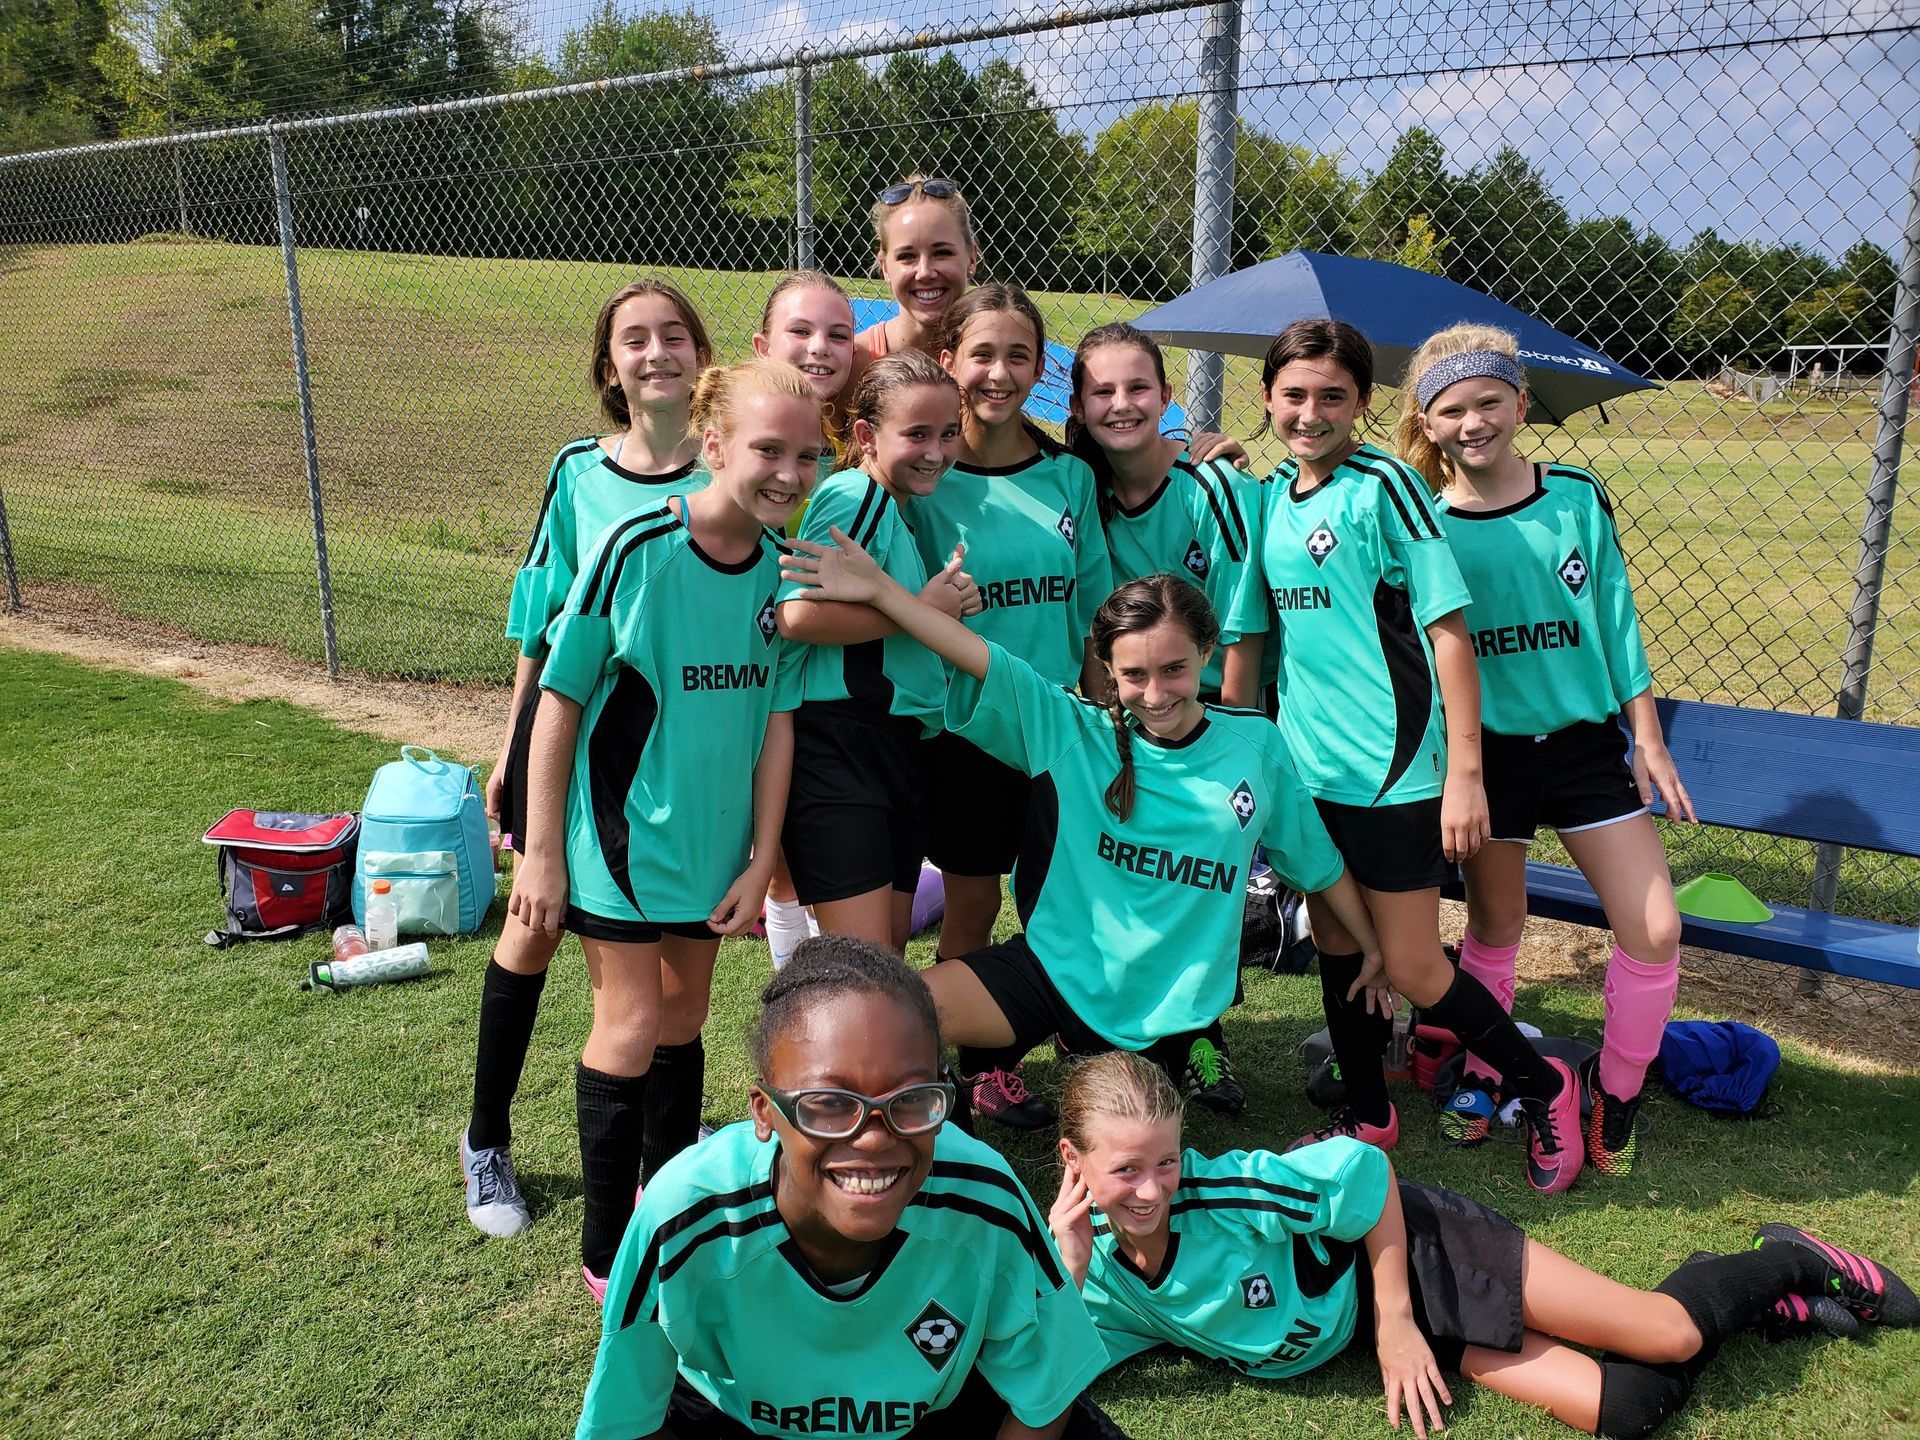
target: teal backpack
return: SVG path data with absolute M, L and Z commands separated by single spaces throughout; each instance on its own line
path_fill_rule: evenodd
M 482 793 L 472 769 L 440 759 L 431 749 L 403 745 L 400 759 L 379 767 L 363 803 L 358 858 L 351 891 L 354 920 L 364 925 L 368 884 L 379 877 L 390 881 L 401 933 L 453 935 L 478 929 L 496 894 L 495 872 Z

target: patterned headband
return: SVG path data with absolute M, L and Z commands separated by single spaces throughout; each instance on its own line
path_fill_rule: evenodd
M 1493 351 L 1474 351 L 1450 356 L 1437 361 L 1422 374 L 1416 385 L 1416 395 L 1421 411 L 1425 411 L 1439 394 L 1454 383 L 1473 378 L 1495 378 L 1510 384 L 1516 391 L 1525 390 L 1523 372 L 1515 358 Z

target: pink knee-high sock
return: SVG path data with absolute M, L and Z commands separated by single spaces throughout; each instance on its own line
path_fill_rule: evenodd
M 1625 1101 L 1639 1094 L 1648 1068 L 1658 1054 L 1665 1025 L 1672 1011 L 1678 985 L 1677 956 L 1663 963 L 1647 963 L 1634 959 L 1616 945 L 1609 960 L 1604 991 L 1605 1025 L 1598 1065 L 1599 1083 L 1608 1094 Z
M 1516 984 L 1516 962 L 1519 945 L 1493 946 L 1480 941 L 1469 928 L 1463 933 L 1459 970 L 1480 981 L 1508 1013 L 1512 1013 Z M 1498 1082 L 1501 1075 L 1479 1057 L 1469 1054 L 1463 1063 L 1463 1070 L 1470 1069 Z

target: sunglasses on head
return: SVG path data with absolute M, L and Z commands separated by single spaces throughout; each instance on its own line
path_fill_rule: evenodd
M 903 1138 L 927 1134 L 939 1128 L 950 1115 L 956 1092 L 951 1084 L 918 1081 L 876 1098 L 837 1088 L 812 1088 L 795 1091 L 780 1091 L 762 1082 L 758 1088 L 792 1125 L 809 1138 L 828 1140 L 848 1139 L 860 1133 L 876 1111 L 890 1131 Z
M 879 202 L 888 206 L 896 206 L 906 201 L 918 191 L 930 198 L 945 199 L 957 197 L 960 192 L 957 184 L 947 179 L 935 177 L 893 184 L 880 191 Z

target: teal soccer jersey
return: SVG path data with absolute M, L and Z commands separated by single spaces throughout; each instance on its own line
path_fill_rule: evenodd
M 1252 560 L 1255 535 L 1241 506 L 1242 487 L 1258 483 L 1221 460 L 1195 465 L 1184 452 L 1176 459 L 1159 489 L 1136 510 L 1115 508 L 1105 523 L 1114 586 L 1163 571 L 1188 580 L 1206 593 L 1221 627 L 1220 647 L 1236 643 L 1245 634 L 1264 630 L 1266 597 L 1259 585 L 1259 569 Z M 1203 689 L 1218 692 L 1223 674 L 1222 648 L 1216 648 L 1202 676 Z
M 1082 460 L 1067 454 L 1040 455 L 1012 467 L 984 469 L 954 464 L 931 496 L 912 498 L 905 510 L 929 575 L 945 567 L 957 542 L 967 543 L 964 565 L 979 586 L 985 609 L 965 621 L 974 631 L 1031 663 L 1055 685 L 1077 685 L 1091 618 L 1113 588 L 1107 541 L 1099 519 L 1092 472 Z
M 1577 723 L 1608 719 L 1652 684 L 1628 574 L 1610 502 L 1596 477 L 1581 468 L 1553 465 L 1540 472 L 1534 493 L 1518 503 L 1493 510 L 1441 510 L 1444 529 L 1474 599 L 1464 614 L 1481 676 L 1483 725 L 1491 732 L 1508 735 L 1544 735 Z
M 998 1153 L 949 1124 L 936 1136 L 931 1174 L 894 1231 L 898 1245 L 848 1294 L 830 1290 L 811 1272 L 775 1207 L 776 1140 L 761 1142 L 743 1121 L 676 1157 L 648 1182 L 609 1276 L 601 1341 L 576 1432 L 577 1440 L 634 1440 L 660 1427 L 676 1374 L 754 1434 L 903 1436 L 924 1414 L 950 1406 L 976 1366 L 1020 1422 L 1039 1428 L 1063 1412 L 1105 1366 L 1104 1352 L 1079 1293 L 1061 1263 L 1044 1218 Z
M 776 633 L 774 601 L 779 581 L 778 540 L 769 531 L 746 562 L 723 565 L 701 550 L 671 506 L 663 504 L 634 512 L 607 529 L 585 559 L 555 626 L 541 684 L 583 706 L 567 808 L 567 859 L 571 904 L 594 916 L 625 921 L 686 922 L 704 919 L 746 865 L 752 832 L 752 778 L 770 713 L 797 705 L 795 657 Z
M 1279 1379 L 1301 1374 L 1340 1354 L 1354 1334 L 1358 1313 L 1357 1266 L 1368 1263 L 1359 1243 L 1382 1215 L 1391 1171 L 1381 1150 L 1341 1136 L 1282 1155 L 1264 1151 L 1236 1151 L 1211 1160 L 1190 1149 L 1183 1154 L 1181 1182 L 1171 1206 L 1169 1245 L 1157 1275 L 1144 1275 L 1119 1250 L 1107 1222 L 1096 1217 L 1093 1251 L 1083 1294 L 1113 1365 L 1164 1343 L 1223 1360 L 1252 1377 Z
M 537 658 L 547 654 L 549 627 L 562 609 L 584 554 L 611 523 L 638 508 L 658 503 L 671 493 L 688 494 L 705 487 L 711 477 L 697 461 L 662 474 L 645 474 L 622 468 L 593 436 L 564 446 L 553 463 L 529 547 L 514 581 L 506 635 L 519 643 L 523 655 Z
M 861 701 L 883 713 L 920 719 L 928 733 L 936 731 L 945 696 L 945 668 L 937 656 L 903 633 L 846 647 L 804 646 L 801 663 L 802 702 Z M 901 585 L 916 596 L 929 578 L 913 537 L 893 499 L 876 481 L 858 469 L 841 471 L 822 482 L 811 498 L 800 538 L 831 545 L 830 531 L 837 527 L 852 537 Z M 781 587 L 780 602 L 807 598 L 811 587 L 792 582 Z
M 1430 642 L 1424 627 L 1466 606 L 1470 598 L 1420 475 L 1401 461 L 1365 444 L 1324 483 L 1303 494 L 1296 494 L 1297 462 L 1289 459 L 1276 469 L 1268 489 L 1262 550 L 1264 575 L 1280 628 L 1267 642 L 1279 645 L 1279 721 L 1308 788 L 1319 798 L 1350 805 L 1397 804 L 1439 796 L 1445 771 L 1445 728 Z
M 1026 836 L 1012 879 L 1013 897 L 1029 943 L 1060 995 L 1081 1020 L 1116 1047 L 1142 1051 L 1159 1039 L 1204 1027 L 1221 1017 L 1234 998 L 1247 876 L 1255 843 L 1263 843 L 1276 870 L 1296 889 L 1315 893 L 1336 882 L 1344 868 L 1273 724 L 1256 712 L 1209 706 L 1198 726 L 1177 744 L 1157 743 L 1131 722 L 1137 800 L 1124 823 L 1107 808 L 1103 795 L 1119 770 L 1112 719 L 1105 708 L 1069 694 L 995 644 L 984 683 L 956 672 L 948 689 L 948 728 L 1034 780 Z

